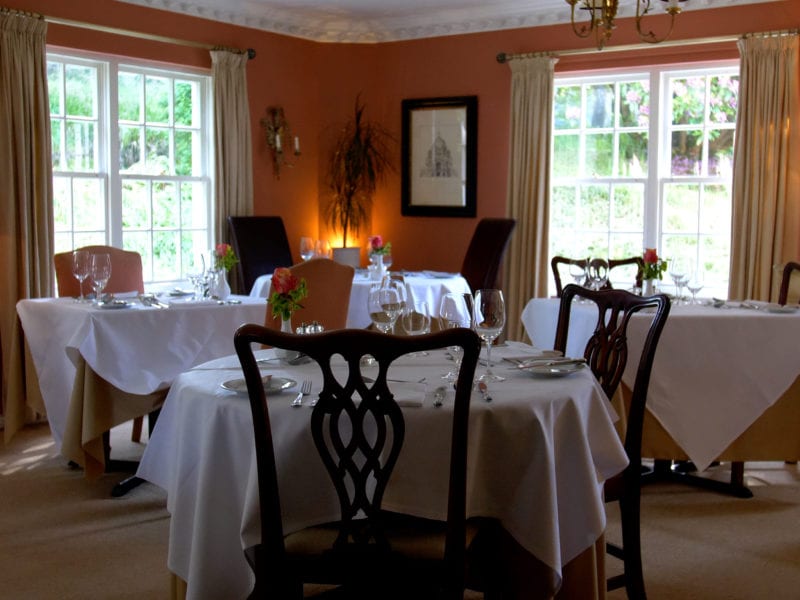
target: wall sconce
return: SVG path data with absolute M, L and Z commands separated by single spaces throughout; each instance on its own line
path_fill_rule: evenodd
M 276 178 L 280 179 L 280 170 L 282 166 L 294 166 L 286 160 L 288 152 L 285 149 L 286 144 L 293 143 L 293 152 L 296 157 L 300 155 L 300 148 L 299 137 L 292 136 L 289 124 L 285 117 L 283 108 L 279 106 L 266 108 L 266 117 L 261 119 L 261 124 L 264 129 L 266 138 L 266 143 L 272 154 L 273 171 Z

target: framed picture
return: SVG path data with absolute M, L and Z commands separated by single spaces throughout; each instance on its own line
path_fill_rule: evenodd
M 435 216 L 476 217 L 477 125 L 477 96 L 456 97 L 402 100 L 402 164 L 401 187 L 401 214 L 408 216 Z

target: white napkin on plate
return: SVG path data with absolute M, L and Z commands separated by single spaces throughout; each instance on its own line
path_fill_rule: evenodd
M 400 407 L 422 407 L 426 395 L 427 387 L 425 383 L 407 382 L 389 382 L 388 384 L 391 391 L 394 396 L 395 400 Z

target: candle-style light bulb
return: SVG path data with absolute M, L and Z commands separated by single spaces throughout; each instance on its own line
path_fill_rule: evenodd
M 295 135 L 294 140 L 294 154 L 299 156 L 300 152 L 300 146 L 299 137 Z
M 281 136 L 280 133 L 276 133 L 275 136 L 275 149 L 277 152 L 281 152 L 282 150 Z

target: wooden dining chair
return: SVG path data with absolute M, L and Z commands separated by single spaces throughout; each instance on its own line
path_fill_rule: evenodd
M 646 598 L 641 558 L 640 523 L 640 504 L 642 469 L 641 454 L 643 422 L 652 367 L 659 339 L 670 311 L 670 300 L 664 293 L 645 298 L 623 290 L 592 290 L 570 283 L 564 288 L 561 299 L 554 348 L 565 353 L 567 342 L 572 302 L 577 295 L 596 304 L 598 308 L 597 324 L 585 347 L 584 358 L 609 399 L 616 393 L 628 360 L 627 330 L 631 317 L 637 313 L 651 321 L 639 360 L 631 398 L 627 413 L 624 446 L 630 463 L 623 472 L 605 482 L 604 493 L 606 502 L 619 502 L 622 534 L 622 546 L 607 544 L 607 553 L 623 561 L 624 572 L 607 580 L 608 590 L 625 586 L 629 600 L 642 600 Z
M 484 218 L 479 221 L 474 232 L 462 262 L 461 274 L 467 281 L 473 293 L 479 289 L 491 289 L 497 287 L 500 268 L 512 233 L 516 224 L 516 220 L 511 218 Z
M 612 283 L 612 271 L 615 269 L 621 270 L 630 271 L 631 275 L 630 280 L 632 285 L 641 288 L 642 286 L 644 271 L 644 262 L 642 257 L 636 256 L 619 259 L 605 259 L 595 258 L 590 261 L 595 264 L 601 264 L 606 268 L 608 277 L 603 289 L 610 289 L 614 287 Z M 556 296 L 561 297 L 563 288 L 562 279 L 562 271 L 570 265 L 575 264 L 580 266 L 585 269 L 587 263 L 587 259 L 574 259 L 562 256 L 554 256 L 551 260 L 551 269 L 553 274 L 556 287 Z M 589 278 L 585 276 L 581 285 L 587 286 Z M 631 269 L 634 265 L 636 270 Z
M 278 216 L 229 216 L 228 221 L 231 245 L 239 261 L 236 265 L 238 282 L 242 285 L 238 292 L 242 294 L 248 294 L 259 276 L 272 273 L 275 268 L 292 265 L 293 261 L 288 239 L 282 218 Z
M 644 272 L 644 261 L 642 256 L 633 256 L 628 258 L 616 259 L 608 259 L 608 269 L 609 281 L 612 281 L 612 271 L 615 269 L 629 275 L 633 275 L 632 277 L 628 276 L 624 280 L 638 288 L 642 288 Z M 616 281 L 622 281 L 622 278 L 615 278 Z M 610 284 L 612 288 L 614 284 Z
M 115 247 L 102 245 L 91 245 L 76 249 L 86 251 L 93 255 L 104 253 L 109 254 L 111 259 L 111 275 L 104 289 L 106 293 L 144 292 L 142 258 L 138 252 L 120 249 Z M 59 297 L 79 296 L 80 292 L 79 283 L 72 273 L 72 259 L 73 251 L 54 254 L 54 262 L 57 285 L 57 292 Z M 90 282 L 90 277 L 86 282 Z
M 562 270 L 566 269 L 568 270 L 570 265 L 578 265 L 585 271 L 587 264 L 587 259 L 574 259 L 556 255 L 551 260 L 551 268 L 554 278 L 556 289 L 556 296 L 560 298 L 562 295 L 563 288 L 562 279 Z M 581 284 L 585 286 L 587 282 L 587 276 L 584 274 Z
M 125 250 L 110 246 L 100 245 L 91 245 L 76 249 L 86 251 L 93 255 L 104 253 L 109 254 L 111 259 L 111 275 L 104 289 L 104 293 L 118 293 L 133 292 L 144 293 L 142 257 L 138 252 Z M 54 254 L 54 263 L 56 275 L 57 291 L 59 297 L 79 296 L 80 292 L 79 282 L 72 273 L 72 251 Z M 143 417 L 136 417 L 133 422 L 131 434 L 131 441 L 140 442 L 143 425 Z M 90 282 L 92 278 L 87 278 L 85 285 Z
M 292 323 L 295 328 L 303 323 L 310 324 L 315 321 L 323 326 L 325 330 L 342 329 L 346 327 L 350 296 L 355 271 L 353 267 L 339 263 L 327 258 L 314 258 L 289 267 L 293 275 L 299 279 L 305 277 L 308 292 L 307 297 L 301 300 L 302 308 L 297 309 L 292 316 Z M 281 320 L 273 317 L 270 304 L 268 303 L 264 326 L 274 329 L 281 329 Z
M 403 597 L 464 599 L 466 548 L 475 532 L 466 523 L 467 438 L 471 390 L 481 342 L 472 330 L 461 328 L 410 337 L 393 336 L 367 330 L 349 329 L 304 335 L 287 334 L 250 323 L 237 329 L 233 342 L 244 373 L 252 413 L 258 480 L 261 543 L 244 551 L 256 578 L 250 598 L 303 598 L 303 582 L 344 586 L 347 598 L 386 598 L 386 589 Z M 405 425 L 404 413 L 393 395 L 387 370 L 394 360 L 406 354 L 450 347 L 459 345 L 464 351 L 456 384 L 452 415 L 449 467 L 441 489 L 447 489 L 447 520 L 437 521 L 386 511 L 381 502 L 403 448 Z M 302 352 L 317 363 L 324 379 L 317 402 L 311 411 L 308 427 L 328 478 L 314 483 L 313 487 L 331 485 L 338 499 L 339 519 L 285 534 L 282 516 L 282 503 L 270 417 L 275 400 L 267 402 L 262 377 L 252 350 L 266 345 Z M 363 377 L 361 363 L 366 355 L 374 357 L 378 367 L 369 369 L 374 382 Z M 348 374 L 334 373 L 331 363 L 333 355 L 344 357 Z M 420 596 L 421 590 L 436 592 L 430 596 Z M 300 478 L 306 475 L 298 470 L 291 476 Z M 305 463 L 296 460 L 295 467 L 300 468 Z
M 786 263 L 783 269 L 778 301 L 779 305 L 786 305 L 788 301 L 790 286 L 794 272 L 796 271 L 800 274 L 800 263 L 791 261 Z M 797 299 L 800 303 L 800 298 Z

